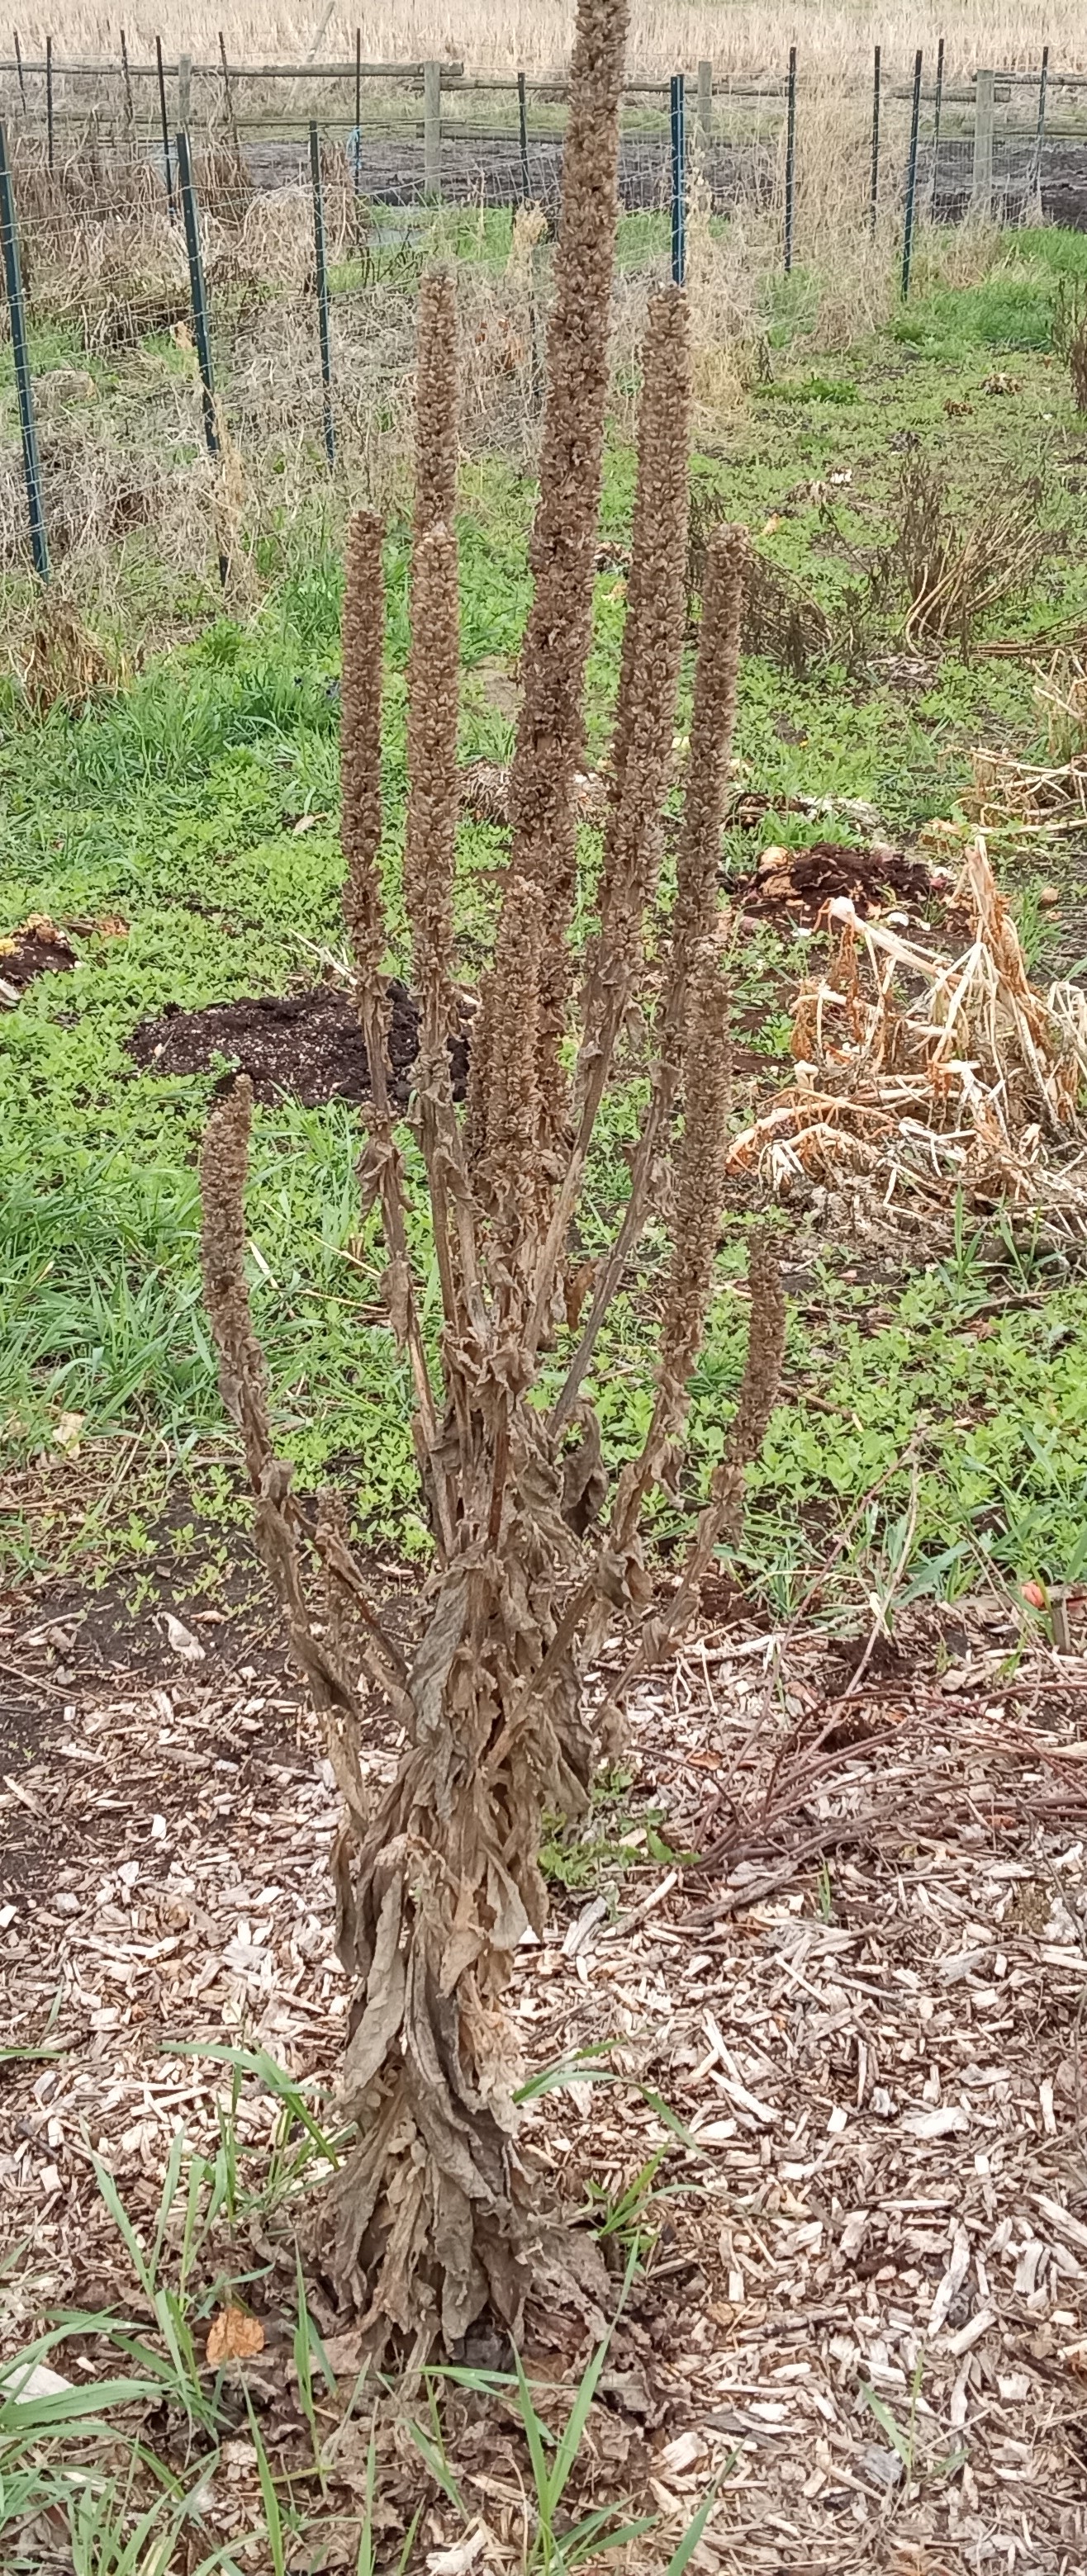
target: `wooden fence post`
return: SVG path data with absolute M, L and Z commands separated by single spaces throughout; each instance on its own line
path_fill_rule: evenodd
M 424 194 L 429 201 L 438 202 L 441 196 L 441 61 L 426 61 L 423 66 L 424 86 Z
M 993 187 L 993 147 L 995 92 L 995 72 L 991 69 L 979 69 L 976 74 L 976 93 L 971 214 L 976 220 L 987 221 L 991 219 Z
M 708 151 L 712 142 L 713 108 L 713 65 L 710 59 L 701 59 L 697 67 L 697 128 L 700 145 L 704 151 Z

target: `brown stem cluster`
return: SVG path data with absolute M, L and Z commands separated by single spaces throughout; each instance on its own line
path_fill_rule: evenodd
M 539 474 L 539 500 L 530 550 L 534 589 L 522 651 L 523 696 L 510 783 L 513 875 L 537 882 L 545 900 L 546 930 L 540 994 L 539 1085 L 547 1141 L 561 1140 L 565 1124 L 565 1090 L 559 1052 L 566 1025 L 571 970 L 567 947 L 575 882 L 575 775 L 584 740 L 582 696 L 589 647 L 608 367 L 611 286 L 615 247 L 619 111 L 627 21 L 627 0 L 580 0 L 571 69 L 571 89 L 563 161 L 561 213 L 547 349 L 547 379 Z
M 212 1112 L 201 1162 L 204 1274 L 226 1405 L 241 1429 L 261 1546 L 329 1742 L 346 1809 L 334 1860 L 340 1953 L 354 1989 L 343 2081 L 358 2133 L 317 2220 L 325 2263 L 377 2351 L 393 2336 L 455 2343 L 487 2303 L 516 2331 L 534 2265 L 562 2284 L 569 2261 L 520 2159 L 513 2099 L 517 2052 L 501 2001 L 518 1947 L 547 1909 L 538 1857 L 543 1815 L 585 1803 L 593 1760 L 581 1681 L 594 1638 L 616 1614 L 633 1626 L 642 1660 L 660 1651 L 690 1613 L 722 1532 L 738 1527 L 743 1467 L 760 1443 L 779 1379 L 783 1313 L 771 1248 L 752 1244 L 752 1343 L 734 1431 L 666 1619 L 655 1619 L 638 1518 L 652 1483 L 674 1475 L 713 1286 L 730 1082 L 727 995 L 715 941 L 719 829 L 735 702 L 742 547 L 736 530 L 718 539 L 707 572 L 672 958 L 655 1004 L 645 961 L 682 643 L 690 361 L 686 302 L 674 291 L 653 300 L 647 336 L 631 570 L 596 943 L 584 984 L 572 1136 L 559 1062 L 570 1006 L 575 767 L 581 747 L 607 371 L 619 95 L 627 0 L 579 0 L 521 716 L 511 784 L 513 844 L 491 969 L 473 1025 L 467 1115 L 453 1104 L 447 1051 L 453 1012 L 458 683 L 456 310 L 449 277 L 426 278 L 420 305 L 404 889 L 422 1023 L 410 1124 L 425 1170 L 440 1317 L 433 1330 L 386 1057 L 381 782 L 382 531 L 366 512 L 351 521 L 344 606 L 342 710 L 344 894 L 372 1092 L 361 1192 L 385 1234 L 385 1311 L 412 1371 L 415 1445 L 436 1556 L 413 1652 L 404 1656 L 384 1629 L 350 1547 L 350 1511 L 327 1498 L 311 1527 L 272 1448 L 267 1391 L 245 1286 L 244 1201 L 252 1097 L 240 1082 Z M 610 1508 L 600 1418 L 581 1390 L 608 1304 L 639 1231 L 680 1110 L 671 1252 L 651 1427 Z M 540 1399 L 539 1360 L 578 1251 L 588 1156 L 625 1021 L 636 997 L 652 1030 L 656 1062 L 627 1213 L 600 1275 L 565 1388 L 550 1417 Z M 403 1734 L 395 1777 L 369 1799 L 359 1752 L 369 1690 L 380 1691 Z M 326 1586 L 321 1619 L 308 1606 L 312 1570 Z

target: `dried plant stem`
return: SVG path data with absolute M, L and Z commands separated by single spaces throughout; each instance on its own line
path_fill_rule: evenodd
M 714 944 L 706 940 L 697 951 L 691 974 L 684 1048 L 687 1069 L 684 1132 L 680 1148 L 671 1263 L 663 1310 L 657 1396 L 642 1452 L 621 1477 L 612 1518 L 613 1542 L 620 1553 L 631 1543 L 645 1496 L 662 1472 L 686 1414 L 688 1378 L 700 1351 L 711 1292 L 724 1181 L 731 1072 L 727 990 Z
M 414 528 L 416 542 L 440 524 L 452 528 L 455 513 L 458 454 L 458 377 L 456 281 L 452 270 L 432 269 L 421 280 L 417 335 Z
M 274 1455 L 269 1424 L 265 1368 L 253 1329 L 244 1265 L 244 1203 L 252 1114 L 252 1084 L 242 1075 L 211 1110 L 200 1155 L 201 1257 L 205 1300 L 219 1356 L 219 1380 L 225 1408 L 241 1430 L 248 1474 L 255 1501 L 255 1532 L 259 1552 L 286 1612 L 292 1647 L 305 1674 L 316 1711 L 324 1721 L 329 1753 L 339 1786 L 352 1812 L 361 1817 L 365 1803 L 357 1755 L 357 1733 L 361 1714 L 356 1695 L 327 1644 L 316 1637 L 310 1623 L 301 1577 L 299 1542 L 304 1533 L 298 1506 L 291 1490 L 291 1467 Z M 352 1578 L 365 1610 L 365 1655 L 375 1682 L 396 1703 L 401 1697 L 402 1664 L 372 1608 L 352 1562 Z
M 459 634 L 457 548 L 452 530 L 439 522 L 415 543 L 412 568 L 412 637 L 408 670 L 408 794 L 404 864 L 404 897 L 413 933 L 415 990 L 424 1013 L 424 1046 L 440 1029 L 443 1042 L 450 1014 L 453 931 L 453 882 L 457 809 L 457 733 L 459 690 Z
M 343 613 L 341 699 L 342 839 L 345 861 L 344 910 L 356 964 L 358 1005 L 368 1067 L 372 1107 L 369 1140 L 360 1170 L 365 1198 L 379 1201 L 390 1260 L 390 1307 L 409 1353 L 423 1445 L 430 1451 L 436 1441 L 437 1417 L 417 1311 L 408 1253 L 400 1159 L 395 1139 L 386 1063 L 388 1002 L 380 971 L 386 936 L 378 866 L 382 823 L 380 776 L 384 594 L 381 521 L 372 513 L 357 513 L 350 522 Z M 438 1497 L 435 1504 L 446 1527 L 453 1527 L 449 1497 Z
M 684 986 L 696 948 L 713 933 L 719 907 L 720 837 L 735 721 L 747 539 L 744 529 L 724 523 L 714 531 L 707 552 L 682 833 L 677 863 L 677 890 L 673 929 L 669 1004 L 676 1021 L 682 1021 Z
M 387 999 L 380 973 L 387 937 L 378 868 L 382 828 L 381 773 L 382 669 L 384 626 L 383 526 L 376 513 L 357 512 L 348 527 L 342 633 L 341 720 L 341 839 L 345 863 L 344 912 L 356 968 L 358 996 L 375 1110 L 384 1118 L 388 1108 L 385 1057 Z
M 659 812 L 671 751 L 684 622 L 684 536 L 687 514 L 690 353 L 686 298 L 676 289 L 652 299 L 645 352 L 630 582 L 617 708 L 613 783 L 605 834 L 600 901 L 601 925 L 584 1004 L 584 1030 L 575 1079 L 577 1128 L 553 1207 L 526 1334 L 527 1348 L 534 1353 L 550 1312 L 556 1273 L 582 1182 L 587 1155 L 641 953 L 642 918 L 652 895 L 659 840 Z
M 747 1352 L 736 1412 L 725 1453 L 714 1473 L 709 1501 L 701 1513 L 679 1585 L 662 1619 L 647 1622 L 613 1695 L 618 1702 L 640 1672 L 661 1659 L 697 1607 L 702 1585 L 718 1545 L 725 1537 L 737 1541 L 742 1527 L 745 1467 L 758 1456 L 779 1393 L 786 1335 L 786 1309 L 774 1239 L 769 1227 L 759 1227 L 749 1238 L 750 1313 Z
M 651 895 L 651 872 L 659 839 L 659 809 L 670 757 L 685 613 L 683 568 L 688 507 L 688 461 L 691 388 L 690 326 L 686 295 L 675 286 L 650 301 L 643 361 L 643 387 L 639 418 L 638 463 L 626 612 L 612 754 L 612 780 L 597 907 L 601 922 L 596 975 L 606 970 L 618 941 L 623 964 L 628 964 L 624 935 Z M 596 977 L 589 987 L 590 1013 Z
M 547 1132 L 557 1137 L 564 1124 L 564 1088 L 559 1057 L 569 990 L 568 936 L 575 878 L 574 777 L 583 741 L 582 694 L 590 639 L 596 527 L 608 375 L 608 340 L 616 219 L 619 100 L 627 22 L 627 0 L 581 0 L 571 68 L 571 92 L 563 160 L 562 206 L 547 354 L 547 388 L 540 463 L 540 494 L 530 553 L 534 592 L 522 652 L 524 691 L 511 774 L 512 874 L 538 883 L 545 896 L 547 925 L 541 986 L 539 1087 Z
M 552 1432 L 561 1433 L 571 1419 L 607 1313 L 626 1266 L 638 1246 L 649 1208 L 658 1158 L 671 1121 L 682 1082 L 683 1029 L 693 944 L 711 934 L 717 917 L 720 858 L 720 837 L 735 718 L 746 540 L 743 530 L 724 525 L 716 530 L 710 543 L 695 678 L 694 701 L 670 963 L 657 1030 L 657 1059 L 652 1091 L 633 1161 L 628 1202 L 616 1240 L 599 1273 L 582 1335 L 551 1417 Z
M 432 1196 L 435 1249 L 446 1321 L 453 1324 L 461 1312 L 444 1158 L 437 1150 L 440 1132 L 448 1148 L 457 1135 L 451 1111 L 448 1041 L 452 1019 L 453 884 L 457 806 L 457 732 L 459 681 L 459 631 L 456 542 L 451 529 L 438 522 L 415 540 L 412 568 L 412 634 L 408 678 L 408 797 L 404 865 L 404 894 L 413 934 L 415 988 L 421 1008 L 420 1046 L 415 1078 L 423 1146 Z

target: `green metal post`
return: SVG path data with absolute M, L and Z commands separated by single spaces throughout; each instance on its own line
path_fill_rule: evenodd
M 786 274 L 791 273 L 793 257 L 795 179 L 796 99 L 796 81 L 797 49 L 795 45 L 790 48 L 788 75 L 785 192 L 784 269 Z
M 0 122 L 0 235 L 19 407 L 24 472 L 33 559 L 36 572 L 44 584 L 49 580 L 49 559 L 31 375 L 15 207 L 6 133 Z
M 915 58 L 911 122 L 911 128 L 904 225 L 902 277 L 902 298 L 907 299 L 909 291 L 915 211 L 923 54 L 919 48 Z
M 329 469 L 335 465 L 335 437 L 332 404 L 329 316 L 323 199 L 319 129 L 316 122 L 310 122 L 309 136 L 314 228 L 315 270 L 322 380 L 322 412 L 324 443 Z
M 198 208 L 192 172 L 189 134 L 183 128 L 176 135 L 176 157 L 189 267 L 195 338 L 202 391 L 202 408 L 205 439 L 209 457 L 218 458 L 220 450 L 208 321 L 208 311 L 200 245 Z M 220 549 L 218 560 L 221 583 L 225 588 L 229 571 L 228 559 Z

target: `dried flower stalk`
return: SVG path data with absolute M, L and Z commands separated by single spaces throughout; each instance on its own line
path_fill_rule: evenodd
M 691 360 L 687 297 L 675 286 L 650 300 L 643 360 L 643 388 L 639 415 L 638 460 L 627 604 L 612 751 L 612 782 L 598 899 L 602 950 L 607 948 L 610 912 L 616 897 L 636 914 L 649 898 L 648 863 L 659 841 L 659 808 L 670 754 L 684 626 L 683 534 L 687 522 Z
M 383 527 L 378 515 L 362 510 L 352 515 L 348 526 L 342 635 L 341 717 L 341 839 L 345 862 L 344 911 L 362 991 L 376 997 L 386 936 L 378 866 L 382 831 L 381 774 L 382 665 L 384 626 Z
M 722 523 L 713 533 L 707 553 L 682 834 L 677 862 L 677 892 L 673 931 L 673 989 L 679 993 L 697 945 L 712 934 L 719 906 L 720 838 L 735 719 L 747 537 L 743 528 Z
M 452 270 L 427 270 L 421 281 L 417 333 L 414 535 L 417 540 L 439 524 L 452 528 L 455 513 L 459 438 L 458 417 L 457 293 Z
M 630 1544 L 644 1497 L 662 1472 L 685 1419 L 688 1380 L 700 1350 L 709 1307 L 723 1193 L 731 1071 L 727 989 L 714 943 L 705 941 L 697 952 L 690 975 L 684 1049 L 687 1068 L 684 1133 L 680 1145 L 671 1259 L 663 1309 L 657 1398 L 642 1452 L 621 1478 L 612 1522 L 618 1550 Z
M 241 1430 L 247 1470 L 255 1501 L 255 1535 L 259 1552 L 287 1614 L 291 1645 L 305 1674 L 316 1711 L 324 1722 L 329 1756 L 349 1811 L 360 1817 L 365 1807 L 357 1754 L 359 1702 L 337 1656 L 312 1631 L 305 1599 L 300 1562 L 301 1518 L 291 1487 L 291 1465 L 274 1456 L 268 1416 L 266 1370 L 253 1328 L 244 1264 L 244 1197 L 247 1178 L 253 1097 L 249 1078 L 241 1075 L 215 1104 L 208 1119 L 200 1156 L 201 1260 L 205 1301 L 219 1357 L 219 1381 L 225 1409 Z M 372 1610 L 352 1561 L 349 1574 L 368 1632 L 365 1653 L 376 1682 L 396 1706 L 402 1702 L 403 1664 Z
M 686 298 L 674 288 L 651 301 L 645 350 L 630 582 L 616 717 L 613 776 L 605 835 L 599 899 L 600 929 L 583 1004 L 584 1026 L 575 1082 L 577 1128 L 550 1218 L 527 1335 L 529 1349 L 536 1348 L 553 1300 L 555 1278 L 582 1180 L 588 1150 L 641 953 L 642 918 L 652 896 L 660 847 L 660 806 L 670 758 L 684 626 L 684 537 L 687 516 L 690 355 Z
M 571 67 L 571 86 L 563 162 L 561 212 L 547 350 L 547 386 L 540 464 L 540 494 L 530 551 L 534 590 L 521 657 L 524 689 L 510 783 L 513 876 L 535 880 L 545 893 L 546 925 L 541 993 L 539 1085 L 547 1134 L 556 1139 L 564 1126 L 564 1089 L 557 1050 L 565 1027 L 570 971 L 567 947 L 575 878 L 574 778 L 583 743 L 582 695 L 589 645 L 608 365 L 611 286 L 615 239 L 619 104 L 627 21 L 626 0 L 581 0 Z
M 656 299 L 647 347 L 633 557 L 598 944 L 583 1012 L 576 1137 L 563 1156 L 558 1047 L 567 1012 L 574 845 L 573 781 L 589 635 L 614 230 L 617 108 L 627 0 L 580 0 L 522 720 L 514 765 L 513 846 L 492 969 L 474 1031 L 467 1118 L 459 1121 L 448 1082 L 458 693 L 455 309 L 448 279 L 427 281 L 420 320 L 405 886 L 423 1020 L 414 1101 L 444 1313 L 431 1384 L 409 1251 L 404 1177 L 385 1058 L 380 885 L 381 530 L 374 519 L 353 522 L 344 610 L 344 853 L 373 1103 L 361 1181 L 385 1228 L 387 1311 L 415 1374 L 414 1438 L 436 1543 L 417 1647 L 409 1665 L 379 1628 L 349 1548 L 347 1513 L 327 1499 L 311 1532 L 271 1447 L 267 1401 L 242 1271 L 248 1094 L 239 1090 L 210 1121 L 202 1172 L 207 1290 L 228 1401 L 243 1429 L 261 1540 L 343 1782 L 347 1818 L 334 1855 L 340 1956 L 355 1989 L 343 2084 L 358 2134 L 315 2219 L 326 2267 L 378 2353 L 392 2337 L 455 2344 L 487 2303 L 516 2334 L 534 2260 L 545 2259 L 553 2286 L 566 2258 L 516 2154 L 515 2045 L 501 2002 L 519 1944 L 547 1912 L 538 1856 L 543 1813 L 584 1805 L 593 1759 L 580 1678 L 600 1618 L 636 1613 L 643 1656 L 658 1650 L 694 1597 L 773 1397 L 778 1303 L 753 1254 L 753 1342 L 735 1432 L 668 1619 L 646 1618 L 654 1586 L 639 1554 L 638 1513 L 652 1479 L 671 1474 L 712 1287 L 728 1087 L 727 998 L 712 940 L 701 937 L 716 900 L 715 812 L 728 756 L 730 593 L 707 584 L 685 884 L 671 977 L 656 1029 L 660 1062 L 618 1266 L 640 1230 L 653 1159 L 686 1083 L 673 1252 L 650 1434 L 602 1529 L 608 1483 L 598 1415 L 577 1393 L 598 1324 L 589 1333 L 553 1421 L 541 1409 L 535 1355 L 571 1259 L 586 1149 L 644 954 L 642 920 L 653 886 L 681 633 L 689 358 L 683 298 Z M 381 1687 L 404 1733 L 396 1775 L 366 1812 L 357 1745 L 364 1712 L 344 1673 L 361 1622 L 364 1672 Z M 331 1614 L 319 1638 L 305 1610 L 304 1569 L 312 1553 L 325 1571 Z
M 449 1015 L 453 935 L 453 882 L 458 801 L 457 736 L 459 693 L 459 621 L 456 540 L 450 528 L 437 522 L 415 543 L 412 567 L 412 633 L 408 673 L 408 795 L 404 863 L 404 895 L 413 933 L 415 990 L 423 1006 L 424 1048 L 432 1038 L 443 1039 Z
M 721 828 L 735 715 L 746 542 L 744 530 L 725 526 L 715 531 L 707 573 L 695 676 L 694 702 L 670 962 L 656 1032 L 656 1069 L 650 1101 L 632 1165 L 630 1194 L 618 1236 L 600 1271 L 581 1338 L 551 1418 L 556 1433 L 570 1421 L 609 1306 L 642 1234 L 653 1192 L 654 1178 L 680 1092 L 688 982 L 694 946 L 711 933 L 717 918 Z

